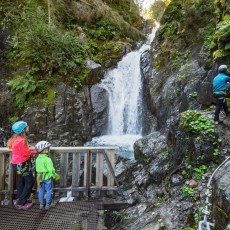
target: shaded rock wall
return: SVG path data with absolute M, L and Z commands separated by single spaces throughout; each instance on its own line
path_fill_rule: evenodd
M 87 88 L 79 93 L 76 89 L 66 85 L 65 83 L 58 83 L 56 86 L 57 97 L 54 105 L 47 106 L 47 107 L 40 103 L 34 103 L 23 112 L 21 118 L 27 121 L 30 127 L 30 134 L 29 138 L 34 142 L 41 140 L 48 140 L 55 146 L 64 146 L 81 145 L 90 139 L 91 135 L 90 95 L 89 91 Z

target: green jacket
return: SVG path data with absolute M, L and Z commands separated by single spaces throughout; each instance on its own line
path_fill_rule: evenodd
M 37 158 L 36 159 L 36 170 L 37 174 L 43 174 L 42 176 L 42 180 L 46 180 L 51 178 L 52 177 L 54 179 L 56 175 L 55 169 L 53 165 L 53 163 L 51 159 L 48 154 L 39 154 Z

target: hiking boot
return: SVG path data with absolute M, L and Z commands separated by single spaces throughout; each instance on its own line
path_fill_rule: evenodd
M 44 204 L 40 204 L 40 210 L 44 208 Z
M 46 204 L 45 209 L 48 210 L 51 208 L 51 204 Z
M 16 205 L 18 205 L 19 199 L 15 199 L 17 200 L 13 200 L 13 204 Z
M 31 208 L 32 208 L 33 204 L 34 203 L 27 203 L 23 205 L 15 205 L 16 209 L 20 209 L 25 210 Z
M 13 200 L 13 204 L 16 205 L 18 205 L 19 199 L 19 198 L 15 200 Z M 28 203 L 32 203 L 32 200 L 28 199 L 27 202 Z

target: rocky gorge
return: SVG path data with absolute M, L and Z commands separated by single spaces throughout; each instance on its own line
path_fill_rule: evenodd
M 201 0 L 196 4 L 191 1 L 180 1 L 174 0 L 168 5 L 161 20 L 162 27 L 158 29 L 156 36 L 151 45 L 151 49 L 146 51 L 141 55 L 140 66 L 143 85 L 144 110 L 143 117 L 143 137 L 135 142 L 134 147 L 135 160 L 130 160 L 118 157 L 116 169 L 116 175 L 121 184 L 122 191 L 129 204 L 128 208 L 119 212 L 105 213 L 108 229 L 163 229 L 188 230 L 197 229 L 199 221 L 203 218 L 202 210 L 204 206 L 206 196 L 207 182 L 215 168 L 229 156 L 230 117 L 223 117 L 224 121 L 223 125 L 212 123 L 215 101 L 212 95 L 212 79 L 217 73 L 218 64 L 225 63 L 229 65 L 228 56 L 216 60 L 211 64 L 207 64 L 208 53 L 205 41 L 201 38 L 209 26 L 215 27 L 230 11 L 230 3 L 218 1 L 217 7 L 213 2 L 209 7 Z M 0 64 L 0 81 L 1 87 L 0 100 L 1 112 L 0 110 L 1 127 L 9 130 L 9 118 L 15 116 L 28 122 L 30 126 L 29 140 L 34 143 L 42 139 L 48 140 L 55 146 L 81 146 L 96 136 L 104 135 L 108 121 L 108 92 L 97 85 L 103 77 L 105 71 L 115 66 L 118 61 L 134 47 L 127 43 L 123 44 L 123 48 L 117 56 L 108 60 L 104 66 L 95 62 L 88 57 L 87 66 L 90 82 L 80 91 L 72 85 L 62 81 L 55 84 L 55 100 L 53 104 L 45 105 L 39 101 L 34 101 L 25 108 L 18 108 L 11 102 L 11 91 L 7 84 L 10 73 L 5 70 L 3 52 L 8 49 L 6 41 L 10 31 L 2 28 L 0 46 L 1 51 Z M 228 175 L 230 166 L 226 164 L 216 173 L 212 185 L 213 186 L 209 221 L 215 223 L 213 230 L 228 229 L 230 222 L 229 204 L 230 200 Z M 196 121 L 197 125 L 194 130 L 191 123 Z M 215 12 L 218 8 L 219 15 L 216 19 Z

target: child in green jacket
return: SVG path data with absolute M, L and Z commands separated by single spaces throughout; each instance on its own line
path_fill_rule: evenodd
M 53 191 L 53 179 L 55 179 L 56 174 L 54 166 L 52 161 L 48 154 L 51 145 L 49 142 L 45 141 L 39 141 L 35 146 L 36 150 L 40 153 L 36 159 L 36 168 L 37 176 L 38 192 L 38 196 L 40 205 L 40 209 L 43 209 L 45 203 L 45 209 L 47 210 L 51 207 Z M 46 192 L 46 202 L 44 202 L 44 198 Z

